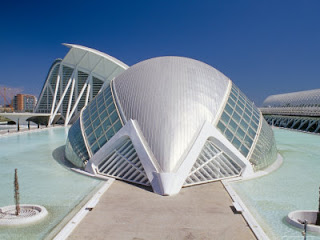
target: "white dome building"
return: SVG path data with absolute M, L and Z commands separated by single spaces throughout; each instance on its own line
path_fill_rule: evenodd
M 86 107 L 81 110 L 79 119 L 70 127 L 65 153 L 67 159 L 79 168 L 97 176 L 108 176 L 143 185 L 151 185 L 155 193 L 163 195 L 170 195 L 178 193 L 182 187 L 243 175 L 248 175 L 272 165 L 276 158 L 276 151 L 275 142 L 272 130 L 263 118 L 262 114 L 246 96 L 224 75 L 212 67 L 199 61 L 182 57 L 158 57 L 141 62 L 129 68 L 103 87 L 98 94 Z

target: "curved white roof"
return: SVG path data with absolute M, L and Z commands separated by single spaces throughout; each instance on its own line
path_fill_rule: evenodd
M 148 143 L 163 172 L 169 172 L 173 171 L 178 167 L 197 137 L 205 121 L 212 122 L 218 112 L 219 108 L 228 89 L 229 79 L 219 71 L 204 63 L 196 60 L 180 57 L 158 57 L 141 62 L 131 67 L 114 80 L 114 89 L 117 95 L 123 113 L 127 119 L 137 120 L 146 140 Z
M 265 107 L 281 107 L 292 106 L 290 107 L 305 105 L 309 105 L 316 104 L 316 105 L 320 104 L 320 89 L 313 89 L 315 90 L 302 91 L 289 93 L 274 95 L 268 96 L 264 101 L 262 106 Z
M 61 62 L 65 65 L 69 65 L 71 67 L 76 67 L 80 70 L 88 73 L 92 73 L 102 80 L 110 80 L 129 68 L 129 66 L 117 59 L 105 53 L 86 47 L 80 45 L 72 44 L 62 44 L 72 49 L 68 53 Z

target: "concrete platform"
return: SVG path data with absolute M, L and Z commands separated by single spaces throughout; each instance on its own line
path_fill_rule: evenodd
M 216 182 L 182 189 L 180 193 L 176 196 L 166 197 L 155 194 L 147 189 L 145 189 L 119 181 L 115 181 L 110 188 L 101 198 L 99 203 L 85 218 L 72 233 L 68 239 L 74 240 L 85 239 L 102 239 L 133 240 L 162 239 L 169 240 L 184 239 L 189 240 L 200 239 L 204 240 L 209 239 L 243 239 L 247 240 L 252 239 L 256 239 L 241 214 L 236 214 L 231 210 L 232 203 L 231 199 L 220 182 Z

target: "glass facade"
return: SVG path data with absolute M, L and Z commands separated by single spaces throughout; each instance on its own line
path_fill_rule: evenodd
M 265 168 L 269 166 L 276 160 L 277 152 L 273 131 L 265 120 L 263 119 L 262 121 L 262 125 L 261 130 L 259 134 L 258 140 L 255 146 L 255 148 L 250 158 L 250 162 L 252 165 L 255 171 L 264 169 Z
M 217 127 L 223 134 L 243 155 L 243 156 L 247 157 L 254 141 L 258 129 L 260 116 L 260 112 L 252 102 L 233 84 L 232 85 L 231 91 L 226 105 L 219 121 Z
M 191 170 L 184 184 L 184 186 L 199 184 L 206 182 L 215 181 L 221 179 L 238 176 L 241 174 L 242 169 L 241 165 L 233 160 L 213 143 L 209 138 L 205 144 L 203 148 Z
M 136 183 L 148 186 L 150 185 L 148 178 L 138 156 L 130 139 L 127 139 L 115 149 L 98 164 L 98 171 L 100 174 L 117 178 Z
M 118 114 L 112 95 L 110 85 L 105 89 L 93 99 L 90 103 L 84 110 L 82 114 L 82 120 L 84 131 L 85 137 L 87 141 L 89 148 L 88 150 L 90 151 L 92 155 L 94 154 L 109 140 L 122 128 L 122 123 Z
M 49 75 L 47 80 L 42 91 L 42 95 L 40 96 L 38 104 L 36 108 L 36 112 L 43 113 L 50 113 L 52 108 L 53 101 L 58 78 L 61 61 L 56 61 L 54 65 L 51 67 Z M 58 111 L 63 117 L 67 117 L 67 111 L 72 109 L 75 103 L 77 98 L 86 82 L 90 74 L 82 71 L 78 71 L 74 73 L 75 85 L 73 92 L 70 85 L 64 97 L 61 105 Z M 62 73 L 58 87 L 55 105 L 56 107 L 61 98 L 75 69 L 62 64 Z M 90 97 L 94 98 L 99 92 L 101 88 L 104 83 L 104 81 L 100 79 L 93 76 L 92 81 L 88 83 L 91 88 Z M 75 112 L 73 116 L 77 115 L 85 105 L 86 94 L 83 94 L 79 101 Z M 70 107 L 69 104 L 69 99 L 71 98 Z
M 37 105 L 38 105 L 37 112 L 42 113 L 50 113 L 52 106 L 52 97 L 53 95 L 51 90 L 50 89 L 50 88 L 46 87 L 46 81 L 42 90 L 42 97 L 40 97 L 40 98 Z M 55 86 L 57 78 L 59 71 L 60 64 L 61 60 L 58 60 L 54 62 L 51 67 L 48 74 L 47 81 L 51 84 L 51 89 L 55 89 Z
M 66 144 L 65 152 L 67 159 L 71 162 L 76 166 L 80 168 L 84 167 L 87 160 L 89 160 L 89 156 L 85 145 L 81 131 L 80 124 L 80 119 L 78 119 L 72 126 L 69 130 L 68 136 Z

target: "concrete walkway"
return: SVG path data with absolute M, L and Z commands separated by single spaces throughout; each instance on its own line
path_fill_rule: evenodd
M 141 240 L 154 239 L 177 240 L 181 239 L 190 240 L 199 239 L 203 240 L 210 239 L 224 239 L 228 240 L 235 239 L 256 239 L 241 214 L 234 214 L 230 207 L 232 204 L 230 197 L 220 182 L 216 182 L 182 189 L 178 195 L 169 197 L 165 197 L 161 196 L 142 188 L 119 181 L 115 181 L 107 192 L 101 197 L 100 201 L 97 205 L 85 218 L 74 231 L 68 239 L 74 240 L 85 239 L 94 239 Z

